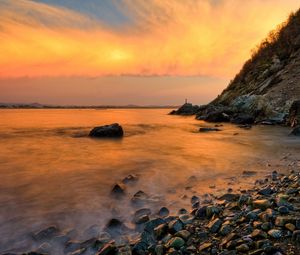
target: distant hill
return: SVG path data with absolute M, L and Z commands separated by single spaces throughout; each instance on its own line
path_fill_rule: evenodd
M 23 103 L 0 103 L 0 108 L 7 109 L 146 109 L 150 108 L 165 109 L 163 108 L 169 109 L 173 109 L 179 107 L 177 106 L 171 106 L 165 105 L 167 106 L 148 105 L 144 106 L 136 105 L 123 105 L 119 106 L 115 105 L 92 105 L 88 106 L 74 105 L 52 105 L 36 103 L 27 103 L 29 104 Z

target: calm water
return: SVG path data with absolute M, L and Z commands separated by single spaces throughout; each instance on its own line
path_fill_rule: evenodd
M 0 110 L 0 252 L 16 248 L 24 248 L 34 244 L 28 234 L 55 223 L 60 228 L 76 228 L 79 237 L 85 229 L 94 224 L 102 226 L 112 217 L 117 217 L 129 223 L 134 210 L 129 202 L 131 195 L 141 189 L 158 200 L 157 205 L 151 205 L 154 211 L 161 205 L 168 205 L 174 212 L 183 206 L 189 209 L 189 199 L 182 199 L 183 194 L 190 198 L 195 192 L 198 194 L 223 192 L 228 183 L 234 189 L 238 189 L 240 185 L 249 185 L 253 183 L 252 179 L 240 177 L 244 170 L 256 170 L 259 177 L 273 170 L 282 170 L 286 168 L 288 159 L 299 160 L 298 156 L 300 149 L 299 140 L 287 136 L 289 128 L 258 126 L 250 130 L 243 130 L 229 124 L 222 126 L 223 131 L 215 133 L 197 133 L 198 127 L 208 125 L 191 117 L 170 116 L 166 114 L 171 110 L 138 109 L 123 110 Z M 94 126 L 119 122 L 125 130 L 125 137 L 120 140 L 99 140 L 86 137 L 90 129 Z M 129 188 L 127 197 L 120 202 L 110 198 L 109 194 L 113 184 L 121 180 L 129 174 L 137 174 L 140 180 Z M 189 176 L 194 176 L 198 179 L 191 184 Z M 238 177 L 238 181 L 232 181 L 234 177 Z

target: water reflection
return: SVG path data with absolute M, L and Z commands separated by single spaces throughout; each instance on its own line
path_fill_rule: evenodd
M 240 183 L 231 178 L 240 177 L 243 170 L 258 170 L 258 177 L 267 171 L 278 170 L 285 167 L 284 154 L 293 157 L 299 152 L 299 142 L 287 136 L 289 130 L 281 127 L 255 127 L 251 130 L 243 130 L 229 124 L 222 126 L 222 132 L 212 133 L 197 133 L 200 126 L 209 125 L 191 118 L 165 115 L 169 110 L 124 110 L 0 110 L 0 117 L 0 247 L 0 251 L 8 250 L 13 247 L 27 247 L 34 244 L 28 234 L 54 223 L 63 229 L 76 228 L 80 236 L 90 226 L 96 224 L 101 227 L 112 217 L 117 217 L 130 223 L 135 209 L 130 202 L 130 197 L 141 189 L 148 194 L 159 198 L 159 202 L 150 205 L 155 212 L 164 204 L 174 212 L 183 207 L 190 209 L 189 199 L 195 192 L 199 194 L 222 192 L 227 183 L 234 189 L 239 189 Z M 125 130 L 125 137 L 120 140 L 107 140 L 91 139 L 86 136 L 91 128 L 98 125 L 114 123 L 119 122 Z M 109 196 L 112 185 L 120 181 L 129 174 L 136 174 L 139 178 L 137 183 L 128 187 L 126 198 L 117 202 Z M 254 183 L 252 178 L 240 178 L 244 185 Z

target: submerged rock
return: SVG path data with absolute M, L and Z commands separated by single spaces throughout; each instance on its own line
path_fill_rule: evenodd
M 129 175 L 125 177 L 122 181 L 123 184 L 129 184 L 136 183 L 138 180 L 138 176 L 133 174 L 129 174 Z
M 122 184 L 121 183 L 119 184 L 115 184 L 111 191 L 111 195 L 113 195 L 113 196 L 118 198 L 124 196 L 125 194 L 126 187 Z
M 124 133 L 123 129 L 118 123 L 114 123 L 114 124 L 107 125 L 96 127 L 91 130 L 89 134 L 90 137 L 102 138 L 109 137 L 117 137 L 115 138 L 123 137 Z
M 199 130 L 199 132 L 209 132 L 216 131 L 220 131 L 222 130 L 218 128 L 206 127 L 201 127 Z
M 57 234 L 59 233 L 59 229 L 55 226 L 49 226 L 51 227 L 47 227 L 47 228 L 40 231 L 34 234 L 33 233 L 33 238 L 38 241 L 52 238 L 53 237 Z

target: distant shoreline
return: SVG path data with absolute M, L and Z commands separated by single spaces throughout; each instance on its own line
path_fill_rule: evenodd
M 176 109 L 179 107 L 177 106 L 138 106 L 134 105 L 122 106 L 67 106 L 37 105 L 33 105 L 27 104 L 29 105 L 23 104 L 0 104 L 0 109 L 93 109 L 97 110 L 114 109 Z

